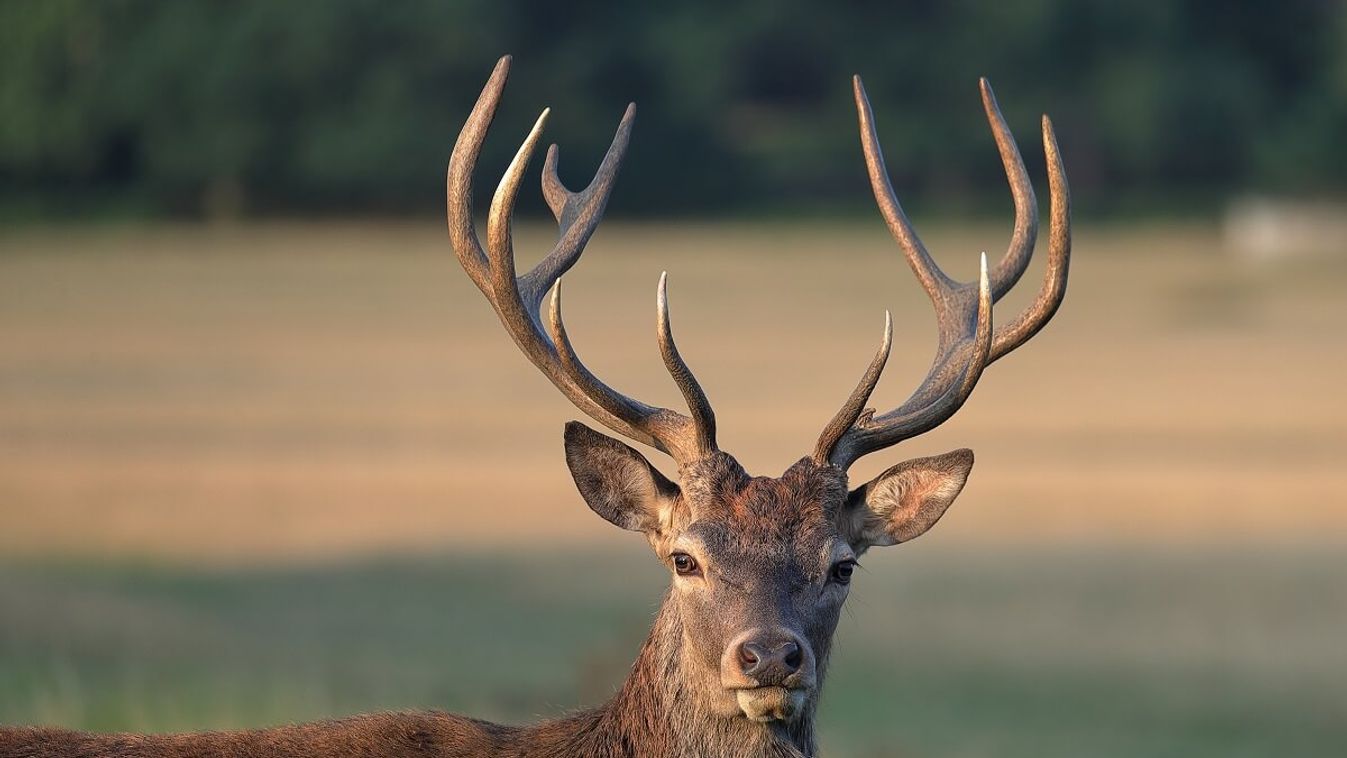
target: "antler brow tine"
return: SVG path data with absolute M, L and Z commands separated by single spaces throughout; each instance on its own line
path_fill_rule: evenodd
M 842 437 L 860 418 L 870 397 L 880 378 L 889 356 L 892 342 L 892 317 L 890 312 L 885 310 L 885 325 L 881 345 L 853 392 L 822 433 L 816 445 L 813 457 L 814 461 L 820 464 L 827 463 L 833 449 Z

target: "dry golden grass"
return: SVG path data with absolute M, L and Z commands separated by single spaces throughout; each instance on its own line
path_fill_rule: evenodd
M 9 233 L 0 249 L 0 554 L 143 555 L 172 561 L 295 560 L 340 553 L 430 548 L 441 544 L 610 539 L 613 529 L 586 510 L 568 479 L 561 454 L 561 423 L 578 415 L 518 353 L 455 261 L 435 222 L 411 223 L 49 230 Z M 1251 269 L 1227 255 L 1215 230 L 1193 224 L 1078 229 L 1069 298 L 1055 321 L 1027 347 L 991 368 L 966 408 L 941 430 L 857 465 L 859 478 L 901 458 L 967 445 L 980 456 L 970 487 L 939 531 L 945 541 L 1070 539 L 1227 540 L 1337 538 L 1347 535 L 1347 409 L 1340 390 L 1347 365 L 1347 260 L 1326 259 Z M 879 338 L 883 308 L 894 310 L 896 351 L 875 402 L 896 405 L 923 374 L 935 337 L 929 306 L 878 222 L 850 226 L 606 225 L 567 282 L 568 324 L 584 360 L 614 385 L 652 402 L 679 403 L 657 357 L 653 336 L 654 286 L 667 268 L 678 340 L 719 410 L 722 443 L 755 472 L 775 474 L 803 453 L 854 383 Z M 1006 228 L 930 229 L 927 242 L 955 276 L 972 277 L 978 250 L 1000 251 Z M 549 226 L 521 232 L 519 250 L 539 251 L 552 240 Z M 1001 317 L 1026 302 L 1037 281 L 1026 281 L 1000 308 Z

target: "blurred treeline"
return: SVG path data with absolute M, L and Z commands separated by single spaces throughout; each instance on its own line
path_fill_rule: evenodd
M 640 104 L 636 133 L 613 209 L 615 213 L 736 213 L 809 209 L 840 212 L 868 204 L 851 103 L 850 74 L 865 75 L 892 171 L 904 199 L 966 210 L 1004 201 L 1004 181 L 977 101 L 976 76 L 990 76 L 1033 171 L 1042 177 L 1037 115 L 1048 111 L 1057 126 L 1081 210 L 1099 213 L 1210 207 L 1238 193 L 1342 194 L 1347 187 L 1347 4 L 1334 0 L 1182 0 L 1142 3 L 1093 0 L 862 2 L 685 0 L 677 3 L 493 0 L 4 0 L 0 5 L 0 202 L 7 215 L 137 214 L 431 213 L 441 204 L 442 170 L 455 134 L 498 55 L 516 55 L 514 75 L 480 174 L 484 196 L 541 107 L 554 106 L 549 136 L 563 145 L 562 174 L 572 186 L 585 184 L 627 100 Z

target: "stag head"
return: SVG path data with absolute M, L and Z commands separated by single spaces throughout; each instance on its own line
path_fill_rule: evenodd
M 505 173 L 491 201 L 485 248 L 472 223 L 472 173 L 508 76 L 509 56 L 500 59 L 454 146 L 447 177 L 449 234 L 458 258 L 523 353 L 578 408 L 611 431 L 669 455 L 678 464 L 678 483 L 668 480 L 636 449 L 574 421 L 566 426 L 564 452 L 576 485 L 590 509 L 614 525 L 643 534 L 673 577 L 667 608 L 682 634 L 677 672 L 707 712 L 728 718 L 791 724 L 812 713 L 833 635 L 858 557 L 871 547 L 902 543 L 923 534 L 938 521 L 963 488 L 974 458 L 968 449 L 902 462 L 859 487 L 849 488 L 847 470 L 858 458 L 929 431 L 951 417 L 967 399 L 987 366 L 1024 343 L 1049 321 L 1064 296 L 1070 247 L 1068 189 L 1050 121 L 1041 122 L 1050 190 L 1050 241 L 1046 276 L 1035 301 L 1010 321 L 994 327 L 992 306 L 1017 282 L 1030 262 L 1037 234 L 1037 204 L 1022 158 L 985 79 L 981 83 L 982 101 L 1008 177 L 1017 218 L 1008 251 L 991 270 L 983 256 L 978 282 L 955 282 L 934 263 L 900 206 L 887 175 L 866 93 L 859 77 L 853 81 L 865 161 L 875 196 L 886 223 L 935 307 L 939 341 L 931 370 L 906 402 L 880 415 L 866 406 L 889 354 L 893 325 L 886 313 L 882 343 L 853 392 L 825 427 L 812 452 L 775 478 L 750 476 L 730 454 L 718 449 L 713 408 L 673 342 L 667 300 L 667 275 L 661 275 L 657 292 L 657 336 L 664 363 L 689 406 L 689 414 L 645 404 L 611 389 L 578 359 L 562 321 L 561 277 L 577 261 L 603 214 L 628 143 L 636 107 L 629 106 L 591 184 L 577 193 L 566 188 L 557 175 L 558 147 L 550 146 L 543 168 L 542 191 L 561 229 L 556 247 L 534 268 L 519 276 L 513 261 L 510 218 L 521 180 L 549 113 L 544 110 Z

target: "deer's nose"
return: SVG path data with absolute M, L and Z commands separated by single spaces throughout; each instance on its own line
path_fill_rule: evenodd
M 746 641 L 740 644 L 736 655 L 743 674 L 757 681 L 760 686 L 783 686 L 787 678 L 799 671 L 803 659 L 803 651 L 798 643 L 790 639 L 776 639 L 760 638 Z

